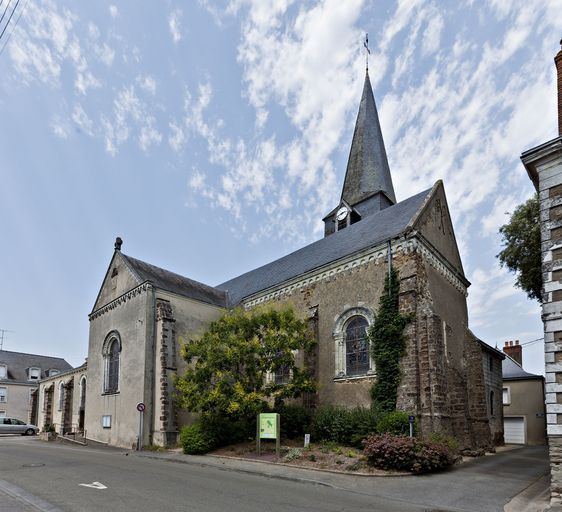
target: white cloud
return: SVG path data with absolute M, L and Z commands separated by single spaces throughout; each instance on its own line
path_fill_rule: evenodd
M 119 14 L 117 6 L 113 5 L 110 5 L 109 8 L 110 15 L 114 20 L 118 15 Z
M 89 88 L 97 88 L 101 87 L 101 83 L 92 73 L 86 66 L 83 69 L 78 69 L 76 78 L 74 84 L 76 88 L 81 94 L 86 95 Z
M 139 144 L 142 150 L 146 152 L 154 145 L 158 145 L 162 139 L 162 135 L 155 126 L 156 122 L 155 117 L 149 117 L 146 122 L 141 128 L 139 138 Z
M 101 115 L 101 122 L 106 151 L 114 156 L 118 151 L 120 146 L 129 140 L 133 132 L 138 131 L 137 141 L 141 150 L 147 152 L 154 146 L 160 144 L 163 136 L 157 126 L 157 119 L 151 112 L 151 107 L 138 96 L 134 84 L 120 88 L 113 103 L 113 111 L 111 116 Z
M 171 132 L 168 138 L 168 142 L 171 148 L 176 152 L 181 151 L 185 145 L 186 141 L 186 135 L 183 127 L 173 122 L 169 124 L 169 126 Z
M 199 191 L 204 189 L 205 180 L 205 176 L 202 172 L 196 171 L 195 171 L 189 181 L 189 188 L 195 191 Z
M 96 45 L 95 50 L 96 53 L 101 62 L 104 63 L 108 68 L 112 66 L 115 55 L 115 51 L 111 47 L 106 44 L 108 43 L 104 43 L 101 45 Z
M 168 24 L 171 35 L 174 43 L 177 45 L 182 38 L 182 33 L 180 24 L 182 15 L 183 14 L 181 9 L 174 9 L 170 14 L 168 20 Z
M 422 53 L 427 56 L 439 50 L 441 34 L 444 26 L 443 16 L 438 12 L 434 12 L 428 23 L 423 36 Z
M 57 117 L 51 121 L 51 130 L 53 131 L 54 135 L 61 139 L 65 140 L 68 139 L 70 133 L 70 129 L 67 122 Z
M 137 81 L 140 87 L 146 92 L 152 95 L 156 93 L 157 86 L 156 81 L 153 76 L 149 75 L 146 75 L 137 77 Z
M 243 67 L 247 98 L 255 110 L 255 122 L 259 135 L 256 139 L 248 141 L 242 138 L 235 140 L 221 137 L 219 120 L 210 124 L 205 118 L 210 99 L 210 87 L 202 87 L 195 102 L 190 103 L 187 117 L 189 126 L 208 141 L 210 162 L 226 168 L 217 186 L 206 185 L 206 193 L 216 206 L 224 208 L 243 222 L 241 205 L 252 205 L 255 211 L 265 211 L 269 221 L 259 228 L 259 236 L 276 236 L 302 239 L 304 224 L 319 229 L 318 220 L 336 198 L 334 170 L 330 158 L 356 111 L 363 78 L 362 60 L 357 58 L 361 47 L 362 32 L 354 26 L 361 10 L 362 0 L 355 0 L 343 3 L 333 0 L 326 0 L 290 13 L 286 10 L 292 2 L 280 0 L 262 1 L 241 0 L 230 4 L 229 12 L 243 14 L 242 38 L 238 51 L 238 59 Z M 272 100 L 278 104 L 295 131 L 294 139 L 280 144 L 274 134 L 264 132 L 269 113 L 269 105 Z M 286 211 L 297 202 L 310 210 L 291 221 L 293 213 Z M 277 183 L 288 181 L 285 187 L 279 187 Z M 299 223 L 301 229 L 293 229 Z
M 75 106 L 71 117 L 75 124 L 85 133 L 90 136 L 94 135 L 93 126 L 93 122 L 84 110 L 81 104 L 77 103 Z

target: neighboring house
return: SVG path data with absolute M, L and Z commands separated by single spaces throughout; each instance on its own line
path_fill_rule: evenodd
M 32 407 L 32 392 L 37 389 L 41 379 L 71 369 L 71 365 L 61 358 L 16 352 L 0 350 L 0 416 L 13 417 L 36 424 L 37 420 Z
M 503 405 L 505 442 L 515 444 L 544 445 L 546 441 L 546 426 L 544 377 L 526 372 L 522 367 L 522 347 L 518 341 L 505 342 L 503 349 L 507 356 L 503 362 Z
M 41 380 L 39 387 L 32 397 L 33 405 L 38 412 L 38 426 L 53 425 L 58 434 L 77 433 L 84 433 L 86 391 L 87 387 L 87 365 L 85 363 L 79 367 Z
M 551 470 L 551 505 L 558 505 L 562 504 L 562 459 L 560 455 L 562 450 L 562 228 L 562 49 L 554 58 L 557 72 L 558 106 L 558 137 L 522 153 L 521 159 L 533 184 L 539 195 L 540 207 L 542 273 L 543 280 L 542 299 L 542 317 L 544 325 L 545 359 L 545 396 L 547 419 L 547 432 Z
M 482 351 L 482 361 L 483 365 L 486 402 L 491 433 L 494 445 L 500 445 L 504 444 L 504 423 L 502 401 L 502 389 L 503 385 L 502 378 L 502 366 L 505 356 L 502 352 L 479 340 Z
M 318 340 L 316 352 L 306 364 L 319 382 L 318 394 L 306 397 L 306 405 L 368 406 L 377 370 L 370 356 L 367 333 L 376 316 L 390 260 L 400 273 L 400 310 L 414 315 L 405 332 L 407 347 L 401 362 L 401 381 L 398 393 L 398 408 L 417 416 L 422 436 L 436 430 L 457 437 L 462 448 L 491 448 L 494 439 L 502 437 L 495 426 L 491 431 L 495 413 L 488 415 L 485 361 L 489 350 L 469 330 L 466 296 L 470 284 L 464 273 L 442 182 L 399 203 L 396 199 L 368 73 L 365 80 L 340 202 L 324 219 L 325 237 L 275 261 L 214 287 L 197 282 L 124 254 L 121 239 L 116 240 L 114 253 L 89 319 L 88 390 L 86 397 L 86 428 L 89 438 L 128 448 L 136 444 L 139 418 L 135 405 L 145 403 L 143 444 L 175 444 L 179 427 L 190 420 L 189 414 L 175 406 L 173 394 L 174 376 L 186 368 L 180 356 L 180 344 L 201 333 L 210 322 L 237 305 L 249 309 L 264 303 L 288 303 L 310 320 Z

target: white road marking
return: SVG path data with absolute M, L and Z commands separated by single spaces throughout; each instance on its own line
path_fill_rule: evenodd
M 94 482 L 91 484 L 78 484 L 81 486 L 97 489 L 107 489 L 107 486 L 106 486 L 99 482 Z

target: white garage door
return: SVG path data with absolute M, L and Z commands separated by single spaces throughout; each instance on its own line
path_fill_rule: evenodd
M 512 444 L 525 444 L 525 423 L 523 417 L 504 417 L 504 435 L 505 443 Z

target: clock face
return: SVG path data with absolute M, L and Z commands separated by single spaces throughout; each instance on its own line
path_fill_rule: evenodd
M 346 207 L 343 207 L 339 209 L 336 215 L 336 219 L 339 221 L 345 219 L 348 213 L 348 211 Z

